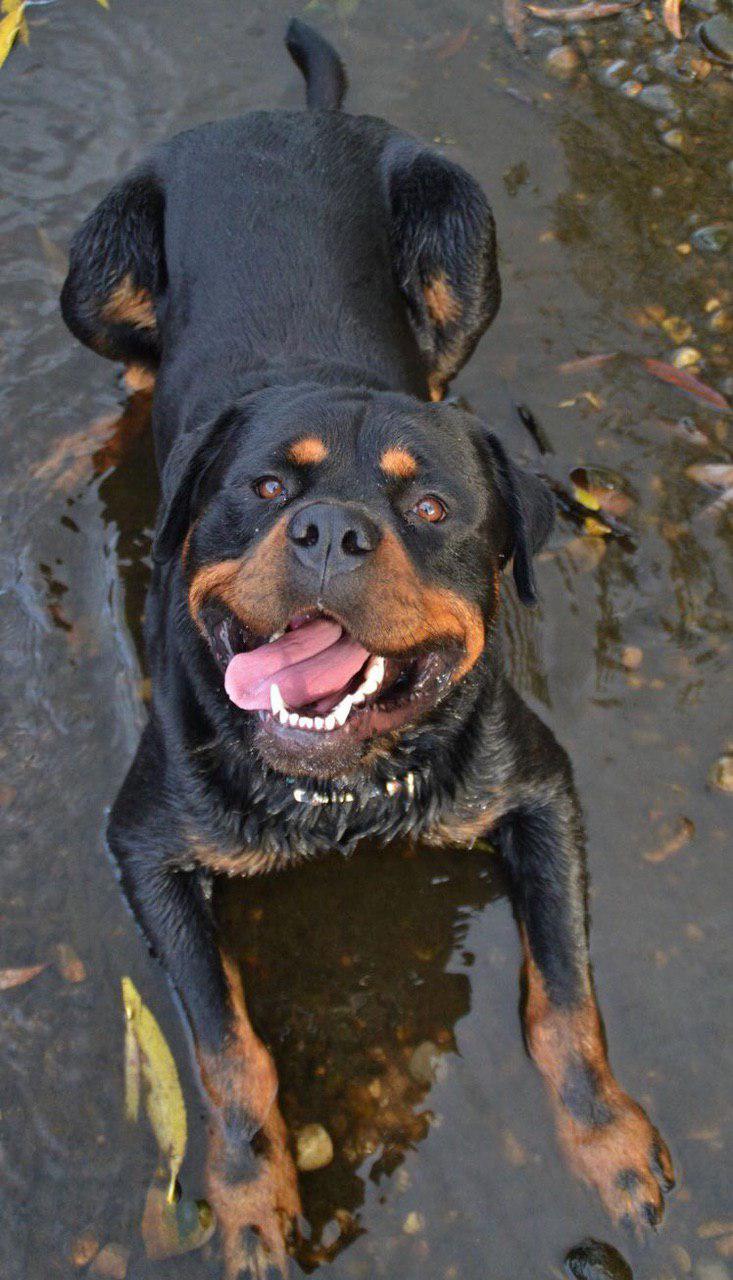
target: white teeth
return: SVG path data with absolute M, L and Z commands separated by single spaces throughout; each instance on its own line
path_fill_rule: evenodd
M 284 628 L 277 631 L 270 636 L 267 643 L 272 643 L 282 637 L 286 633 Z
M 279 687 L 276 683 L 272 683 L 270 687 L 270 696 L 271 708 L 273 716 L 278 716 L 286 709 L 284 701 L 280 692 Z
M 352 705 L 352 701 L 351 697 L 347 695 L 337 706 L 332 713 L 333 718 L 340 727 L 344 725 L 349 715 Z
M 326 718 L 318 716 L 313 718 L 289 711 L 277 684 L 273 683 L 270 687 L 270 700 L 273 717 L 278 719 L 280 724 L 307 730 L 332 731 L 337 727 L 343 727 L 347 720 L 353 707 L 363 704 L 367 697 L 377 692 L 384 678 L 386 665 L 384 657 L 371 657 L 366 665 L 364 681 L 353 694 L 347 694 Z M 271 641 L 280 637 L 281 632 L 271 637 Z

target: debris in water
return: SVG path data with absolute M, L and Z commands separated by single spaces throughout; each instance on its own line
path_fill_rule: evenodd
M 663 16 L 666 27 L 674 37 L 678 41 L 682 39 L 682 31 L 680 17 L 680 0 L 664 0 L 663 7 Z
M 216 1221 L 212 1210 L 206 1200 L 189 1200 L 177 1194 L 172 1203 L 168 1197 L 166 1182 L 156 1180 L 147 1193 L 141 1226 L 141 1231 L 147 1257 L 156 1261 L 185 1254 L 201 1247 L 210 1239 L 216 1229 Z
M 675 825 L 667 823 L 663 825 L 663 841 L 658 847 L 643 854 L 645 861 L 655 864 L 665 861 L 687 845 L 696 832 L 693 822 L 688 817 L 680 816 Z
M 333 1159 L 334 1152 L 332 1140 L 326 1129 L 321 1124 L 311 1123 L 300 1128 L 295 1134 L 296 1156 L 297 1168 L 302 1172 L 311 1172 L 325 1167 L 330 1164 Z
M 733 793 L 733 753 L 724 753 L 713 765 L 708 776 L 708 780 L 711 786 L 725 793 Z
M 176 1182 L 184 1157 L 187 1140 L 187 1120 L 184 1100 L 173 1055 L 154 1016 L 145 1005 L 130 978 L 125 976 L 121 982 L 126 1021 L 125 1059 L 126 1077 L 125 1086 L 126 1112 L 132 1119 L 138 1111 L 141 1084 L 145 1084 L 145 1106 L 162 1158 L 166 1165 L 169 1203 L 173 1203 L 176 1195 Z M 131 1047 L 130 1038 L 136 1041 L 136 1051 Z
M 17 968 L 12 968 L 0 969 L 0 991 L 8 990 L 22 985 L 28 982 L 40 974 L 46 967 L 45 963 Z
M 110 1243 L 103 1247 L 94 1259 L 87 1274 L 91 1276 L 99 1277 L 103 1280 L 124 1280 L 127 1274 L 129 1255 L 129 1250 L 120 1244 Z
M 725 397 L 685 370 L 676 368 L 672 365 L 652 358 L 643 358 L 642 363 L 645 369 L 654 376 L 702 400 L 725 413 L 731 413 L 731 408 Z
M 629 0 L 625 3 L 608 3 L 591 1 L 591 2 L 578 5 L 556 7 L 528 3 L 527 8 L 534 16 L 551 21 L 581 22 L 586 20 L 601 19 L 613 16 L 630 10 L 640 4 L 642 0 Z
M 690 465 L 686 470 L 686 475 L 691 479 L 699 483 L 707 485 L 715 489 L 725 490 L 733 486 L 733 465 L 725 463 L 716 463 L 704 464 Z
M 565 1259 L 565 1270 L 575 1280 L 633 1280 L 633 1274 L 627 1262 L 614 1246 L 591 1238 L 587 1238 L 568 1252 Z

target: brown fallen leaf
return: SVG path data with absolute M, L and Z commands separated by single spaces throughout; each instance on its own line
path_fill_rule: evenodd
M 663 831 L 665 837 L 662 842 L 656 849 L 646 852 L 643 856 L 646 861 L 654 864 L 662 862 L 679 851 L 688 844 L 695 832 L 695 827 L 691 820 L 681 815 L 673 829 L 669 824 L 664 824 Z
M 79 984 L 86 980 L 86 969 L 83 962 L 70 945 L 62 942 L 55 947 L 57 966 L 62 977 L 66 981 L 73 984 Z
M 203 1200 L 188 1200 L 178 1194 L 172 1203 L 168 1197 L 166 1179 L 158 1178 L 148 1191 L 141 1226 L 141 1232 L 147 1257 L 152 1260 L 160 1260 L 182 1255 L 202 1247 L 213 1235 L 216 1225 L 215 1217 L 208 1203 Z
M 94 1276 L 99 1277 L 103 1280 L 126 1280 L 130 1250 L 124 1246 L 116 1243 L 111 1243 L 104 1246 L 92 1261 L 88 1274 Z
M 681 26 L 680 15 L 680 0 L 664 0 L 663 9 L 663 19 L 667 28 L 676 40 L 681 40 L 683 35 Z
M 31 980 L 40 974 L 46 967 L 45 963 L 25 967 L 0 969 L 0 991 L 8 990 L 24 984 Z
M 445 61 L 455 56 L 466 45 L 472 30 L 471 24 L 467 24 L 466 26 L 453 36 L 449 36 L 437 49 L 434 56 L 437 61 Z
M 581 372 L 599 367 L 613 360 L 617 357 L 618 353 L 613 352 L 611 353 L 590 355 L 569 360 L 562 363 L 558 366 L 558 371 L 562 374 L 567 374 Z
M 726 490 L 733 487 L 733 465 L 729 464 L 694 464 L 686 468 L 686 475 L 698 483 L 704 484 L 716 489 Z
M 534 16 L 550 21 L 555 20 L 571 22 L 598 19 L 614 16 L 637 6 L 642 0 L 629 0 L 625 3 L 608 3 L 593 1 L 578 5 L 556 7 L 532 4 L 527 4 L 527 8 Z
M 733 411 L 724 396 L 684 369 L 679 369 L 665 362 L 645 357 L 641 359 L 643 367 L 654 376 L 667 383 L 677 387 L 681 390 L 704 401 L 722 412 L 729 413 Z
M 515 46 L 521 53 L 527 49 L 526 28 L 527 17 L 523 0 L 503 0 L 503 15 L 505 27 Z

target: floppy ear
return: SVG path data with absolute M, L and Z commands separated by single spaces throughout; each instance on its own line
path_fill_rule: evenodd
M 496 314 L 500 300 L 500 282 L 497 264 L 494 220 L 484 193 L 472 177 L 459 166 L 404 137 L 396 136 L 387 143 L 381 161 L 390 215 L 393 264 L 398 285 L 403 293 L 412 327 L 427 364 L 431 398 L 441 400 L 448 382 L 455 376 Z
M 152 550 L 153 561 L 157 564 L 165 564 L 172 558 L 184 540 L 191 524 L 204 483 L 211 475 L 229 431 L 238 415 L 233 410 L 229 410 L 195 433 L 197 442 L 192 442 L 191 433 L 185 433 L 177 438 L 166 461 L 162 476 L 162 498 Z
M 71 243 L 69 271 L 61 293 L 61 310 L 66 323 L 76 337 L 98 353 L 111 359 L 157 366 L 160 353 L 156 308 L 167 282 L 164 252 L 164 194 L 156 178 L 146 170 L 137 170 L 109 192 L 76 233 Z
M 532 559 L 545 543 L 552 529 L 555 513 L 555 501 L 549 489 L 542 480 L 513 463 L 508 457 L 502 445 L 490 432 L 487 437 L 497 486 L 505 507 L 507 519 L 507 534 L 502 556 L 504 564 L 513 556 L 513 572 L 519 598 L 526 605 L 534 605 L 538 599 Z

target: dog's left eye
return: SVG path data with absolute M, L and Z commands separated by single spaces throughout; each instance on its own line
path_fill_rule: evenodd
M 268 475 L 258 479 L 253 486 L 255 493 L 261 498 L 265 500 L 272 500 L 286 497 L 287 493 L 283 482 L 276 476 Z
M 430 494 L 422 497 L 411 509 L 411 514 L 415 515 L 422 520 L 432 523 L 436 523 L 444 520 L 447 514 L 447 509 L 444 503 L 435 495 Z

